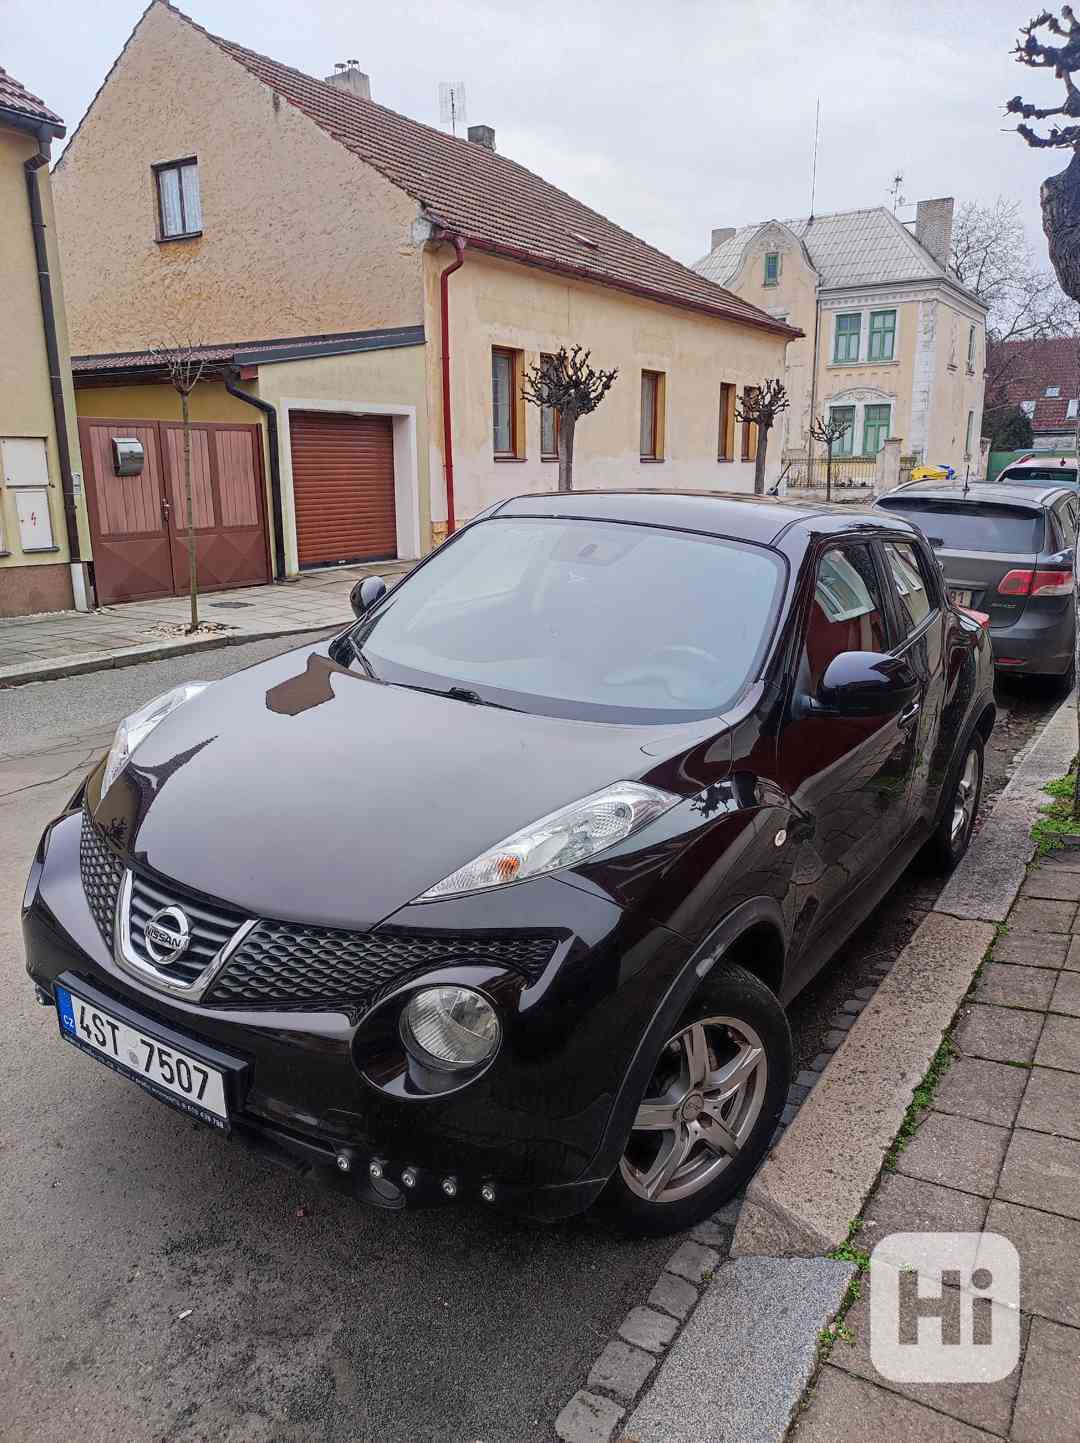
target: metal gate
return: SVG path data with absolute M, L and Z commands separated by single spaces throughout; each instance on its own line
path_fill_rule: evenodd
M 289 419 L 298 558 L 301 568 L 354 561 L 390 559 L 397 556 L 397 540 L 392 419 L 382 416 L 292 411 Z
M 189 572 L 183 472 L 183 428 L 180 422 L 81 418 L 79 424 L 98 600 L 102 604 L 187 593 Z M 199 587 L 206 592 L 270 581 L 270 567 L 259 426 L 200 422 L 191 425 L 191 469 Z M 142 472 L 128 476 L 116 475 L 112 439 L 127 437 L 139 440 L 145 453 Z

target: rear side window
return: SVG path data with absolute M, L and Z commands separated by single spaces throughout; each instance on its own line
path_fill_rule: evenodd
M 878 503 L 885 509 L 902 515 L 921 529 L 933 546 L 944 549 L 1009 554 L 1034 554 L 1042 548 L 1045 532 L 1044 516 L 1040 509 L 980 502 L 940 501 L 898 497 Z
M 934 608 L 934 603 L 914 547 L 909 544 L 888 542 L 883 545 L 889 567 L 896 589 L 901 620 L 906 632 L 911 633 L 921 624 Z
M 1072 467 L 1032 467 L 1025 466 L 1007 468 L 996 478 L 1002 482 L 1010 481 L 1035 482 L 1046 484 L 1075 485 L 1077 480 L 1076 470 Z

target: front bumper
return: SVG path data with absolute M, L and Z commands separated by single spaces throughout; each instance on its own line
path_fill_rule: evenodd
M 118 967 L 86 901 L 79 861 L 80 814 L 68 813 L 48 830 L 32 868 L 22 913 L 28 972 L 46 1001 L 61 977 L 178 1034 L 245 1062 L 242 1094 L 234 1099 L 230 1119 L 232 1134 L 277 1162 L 316 1173 L 367 1202 L 395 1209 L 414 1203 L 475 1200 L 550 1219 L 581 1211 L 595 1199 L 617 1162 L 620 1140 L 608 1124 L 635 1052 L 668 985 L 686 963 L 691 946 L 668 930 L 627 913 L 604 898 L 550 877 L 508 889 L 503 895 L 411 907 L 409 922 L 445 935 L 447 927 L 535 928 L 558 924 L 565 937 L 543 975 L 526 985 L 501 969 L 440 967 L 423 980 L 468 981 L 503 999 L 504 1043 L 488 1071 L 452 1093 L 408 1097 L 377 1085 L 362 1072 L 372 1016 L 391 1002 L 381 997 L 368 1009 L 245 1010 L 195 1003 L 162 993 Z

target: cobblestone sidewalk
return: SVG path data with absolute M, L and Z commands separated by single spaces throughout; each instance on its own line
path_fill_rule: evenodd
M 1080 1430 L 1080 851 L 1065 850 L 1039 861 L 1030 870 L 1006 924 L 963 1007 L 953 1034 L 955 1054 L 917 1128 L 868 1204 L 853 1246 L 868 1251 L 889 1232 L 987 1231 L 1004 1235 L 1018 1248 L 1021 1268 L 1021 1361 L 1007 1378 L 994 1383 L 904 1384 L 883 1380 L 870 1361 L 868 1277 L 790 1435 L 794 1443 L 851 1443 L 877 1437 L 893 1443 L 973 1443 L 1000 1438 L 1015 1443 L 1078 1443 Z
M 408 572 L 415 562 L 385 562 L 308 572 L 295 581 L 205 594 L 199 601 L 200 621 L 214 629 L 194 637 L 183 635 L 191 616 L 188 596 L 113 605 L 91 613 L 65 612 L 32 617 L 0 618 L 0 687 L 157 659 L 171 653 L 195 650 L 309 630 L 329 630 L 343 625 L 350 617 L 349 593 L 356 580 L 366 575 L 384 575 L 389 582 Z

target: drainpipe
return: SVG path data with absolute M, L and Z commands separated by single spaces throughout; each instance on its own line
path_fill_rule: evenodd
M 450 276 L 463 265 L 466 243 L 462 237 L 456 235 L 445 237 L 453 242 L 457 258 L 441 272 L 440 287 L 442 346 L 442 379 L 444 472 L 447 514 L 447 535 L 452 534 L 456 528 L 452 439 L 452 422 L 450 372 L 450 344 L 448 294 L 448 281 Z
M 61 366 L 38 171 L 49 162 L 51 130 L 43 125 L 36 133 L 38 152 L 24 163 L 45 338 L 54 423 L 60 467 L 64 514 L 73 593 L 77 610 L 90 610 L 85 573 L 81 564 L 81 554 Z
M 280 473 L 277 416 L 276 408 L 270 403 L 238 388 L 234 381 L 230 381 L 228 372 L 223 372 L 223 378 L 226 392 L 241 401 L 256 408 L 266 416 L 271 494 L 274 522 L 274 562 L 276 579 L 284 581 L 286 574 L 284 543 L 282 495 Z M 234 370 L 233 375 L 238 381 L 239 375 Z

